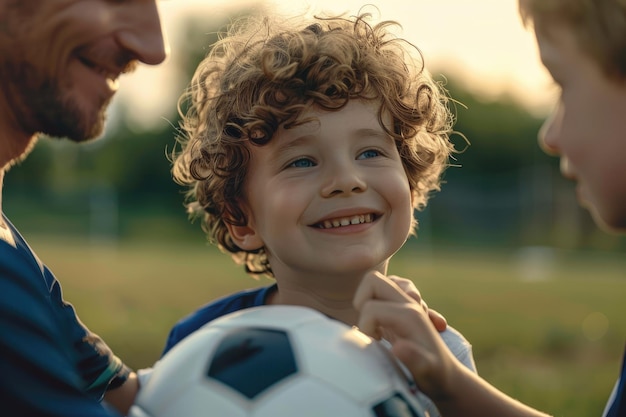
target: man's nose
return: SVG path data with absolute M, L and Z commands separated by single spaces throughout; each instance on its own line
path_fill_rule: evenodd
M 156 1 L 144 1 L 132 3 L 134 7 L 130 6 L 126 13 L 132 13 L 132 17 L 128 19 L 131 22 L 128 27 L 120 31 L 117 36 L 117 40 L 122 47 L 133 54 L 135 59 L 149 65 L 156 65 L 162 63 L 167 57 L 169 53 L 169 47 L 163 32 L 157 2 Z

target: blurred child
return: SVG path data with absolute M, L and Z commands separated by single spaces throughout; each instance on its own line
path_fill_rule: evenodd
M 311 307 L 348 324 L 357 324 L 359 314 L 353 305 L 354 294 L 364 276 L 371 270 L 386 274 L 390 259 L 403 245 L 416 228 L 414 210 L 424 208 L 430 194 L 440 188 L 440 177 L 455 150 L 450 138 L 453 122 L 444 90 L 426 72 L 418 49 L 389 31 L 397 23 L 368 24 L 369 16 L 281 20 L 251 17 L 233 24 L 199 65 L 184 103 L 189 107 L 183 116 L 181 150 L 175 157 L 173 170 L 176 181 L 189 187 L 189 211 L 200 218 L 210 240 L 244 266 L 249 274 L 274 277 L 275 285 L 242 292 L 209 303 L 175 325 L 170 334 L 165 351 L 208 322 L 229 312 L 260 305 L 285 304 Z M 456 331 L 448 327 L 440 336 L 459 362 L 475 371 L 470 344 Z
M 519 0 L 520 10 L 525 23 L 533 25 L 542 61 L 560 90 L 560 99 L 552 115 L 544 124 L 539 135 L 539 143 L 546 152 L 560 157 L 562 174 L 578 183 L 577 194 L 582 205 L 588 208 L 599 226 L 611 232 L 624 233 L 626 229 L 626 117 L 626 2 L 614 0 Z M 508 416 L 541 416 L 545 415 L 509 398 L 458 364 L 441 343 L 437 334 L 420 305 L 409 298 L 393 282 L 374 272 L 366 277 L 355 298 L 355 304 L 361 311 L 360 329 L 372 335 L 378 334 L 381 327 L 396 334 L 392 350 L 411 370 L 421 390 L 431 397 L 444 415 L 481 416 L 487 415 Z M 621 374 L 609 398 L 603 415 L 609 417 L 626 416 L 626 371 L 622 360 Z

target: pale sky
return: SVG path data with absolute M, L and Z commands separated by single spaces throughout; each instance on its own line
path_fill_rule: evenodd
M 357 13 L 360 7 L 368 3 L 375 4 L 380 11 L 380 20 L 397 20 L 403 27 L 401 35 L 419 47 L 423 53 L 427 67 L 436 75 L 441 74 L 462 80 L 472 92 L 479 92 L 488 97 L 508 93 L 540 114 L 554 102 L 555 91 L 546 72 L 540 64 L 532 32 L 523 27 L 517 9 L 517 0 L 318 0 L 267 0 L 262 2 L 269 10 L 285 15 L 324 11 Z M 143 66 L 134 74 L 122 79 L 122 84 L 131 85 L 120 90 L 120 98 L 131 99 L 139 123 L 151 121 L 163 116 L 166 108 L 170 107 L 181 92 L 181 86 L 171 82 L 174 63 L 178 56 L 175 49 L 180 19 L 189 13 L 223 18 L 244 4 L 259 4 L 253 0 L 172 0 L 160 2 L 164 28 L 170 39 L 172 53 L 168 62 L 153 68 Z

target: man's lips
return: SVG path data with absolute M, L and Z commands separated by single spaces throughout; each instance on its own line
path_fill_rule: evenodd
M 361 214 L 346 216 L 338 217 L 330 219 L 326 219 L 312 225 L 312 227 L 323 229 L 327 229 L 338 228 L 347 226 L 367 223 L 371 223 L 376 220 L 379 216 L 374 213 L 367 213 L 365 214 Z
M 104 78 L 112 80 L 116 80 L 123 71 L 123 69 L 117 68 L 108 67 L 103 65 L 100 65 L 86 58 L 82 57 L 77 57 L 85 66 L 89 68 L 93 71 L 103 76 Z

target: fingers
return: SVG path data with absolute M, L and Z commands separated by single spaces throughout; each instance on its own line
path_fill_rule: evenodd
M 426 313 L 419 304 L 413 301 L 409 303 L 402 303 L 379 300 L 370 300 L 364 304 L 359 316 L 358 327 L 362 332 L 378 339 L 384 336 L 387 339 L 392 342 L 398 339 L 411 338 L 425 331 L 436 332 Z
M 415 301 L 413 297 L 408 296 L 393 280 L 378 272 L 369 272 L 364 278 L 357 290 L 355 295 L 353 304 L 357 310 L 361 310 L 364 303 L 370 300 L 383 300 L 397 302 L 410 302 Z
M 406 294 L 418 302 L 422 302 L 424 306 L 426 304 L 422 299 L 419 291 L 415 285 L 414 282 L 408 279 L 396 276 L 397 275 L 391 275 L 387 277 L 403 290 L 405 294 Z
M 407 337 L 411 335 L 415 322 L 422 321 L 430 321 L 422 303 L 409 296 L 397 285 L 395 281 L 377 272 L 366 274 L 356 293 L 354 300 L 355 307 L 360 313 L 358 326 L 361 331 L 375 338 L 380 338 L 384 329 L 385 334 L 393 334 L 397 337 Z
M 446 330 L 447 326 L 447 321 L 444 316 L 437 312 L 437 311 L 430 309 L 428 309 L 428 315 L 431 321 L 435 327 L 439 332 L 442 332 Z
M 439 332 L 445 331 L 447 327 L 447 321 L 444 316 L 434 310 L 429 309 L 427 303 L 423 300 L 419 291 L 415 285 L 411 280 L 393 275 L 386 276 L 378 272 L 373 272 L 366 275 L 358 290 L 354 300 L 355 307 L 359 310 L 364 302 L 371 299 L 378 299 L 403 303 L 412 300 L 420 304 L 423 310 L 427 312 L 430 319 Z
M 455 363 L 454 357 L 438 333 L 446 326 L 445 318 L 435 311 L 428 309 L 414 285 L 407 285 L 407 280 L 396 277 L 389 277 L 377 272 L 371 272 L 365 276 L 355 294 L 354 305 L 359 312 L 358 329 L 364 333 L 376 339 L 383 338 L 391 343 L 391 351 L 407 367 L 421 390 L 427 394 L 443 392 L 451 378 Z

